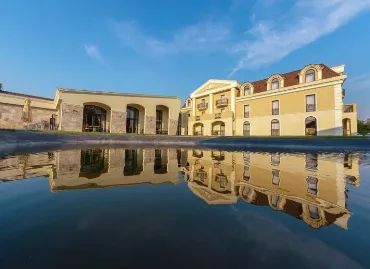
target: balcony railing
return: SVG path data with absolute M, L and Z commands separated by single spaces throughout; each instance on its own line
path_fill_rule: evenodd
M 250 136 L 250 130 L 243 130 L 243 135 L 246 136 Z
M 250 117 L 250 113 L 248 112 L 244 112 L 244 118 L 249 118 Z
M 316 135 L 317 133 L 317 129 L 315 128 L 306 128 L 305 130 L 305 134 L 308 135 Z
M 215 119 L 220 119 L 221 117 L 221 113 L 216 113 L 215 115 Z
M 343 110 L 344 113 L 349 113 L 354 112 L 354 110 L 353 105 L 344 105 Z
M 193 157 L 202 158 L 203 156 L 203 151 L 201 151 L 193 150 L 193 154 L 192 155 Z
M 279 108 L 273 108 L 272 111 L 272 115 L 279 115 Z
M 156 130 L 156 134 L 167 135 L 168 135 L 168 131 L 164 130 Z
M 215 177 L 215 181 L 219 183 L 221 188 L 226 188 L 228 182 L 227 177 L 226 175 L 222 174 L 217 174 Z
M 204 110 L 208 108 L 208 103 L 201 103 L 197 105 L 198 110 Z
M 280 135 L 280 129 L 272 129 L 271 131 L 271 135 Z
M 306 104 L 306 112 L 312 112 L 316 111 L 316 104 Z
M 216 100 L 216 106 L 218 107 L 223 106 L 227 106 L 228 104 L 228 99 L 218 99 L 220 100 Z
M 197 121 L 201 120 L 200 119 L 200 116 L 196 116 L 195 119 Z
M 223 161 L 225 158 L 224 152 L 217 152 L 219 153 L 215 152 L 212 152 L 212 159 L 219 161 Z
M 195 131 L 194 134 L 196 136 L 203 136 L 203 132 L 201 131 Z
M 225 136 L 225 130 L 215 130 L 212 132 L 214 136 Z

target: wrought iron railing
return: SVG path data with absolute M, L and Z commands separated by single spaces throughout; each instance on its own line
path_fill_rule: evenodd
M 156 130 L 156 134 L 167 135 L 168 135 L 168 131 L 164 130 Z
M 306 112 L 312 112 L 316 111 L 316 104 L 306 104 Z
M 224 98 L 222 99 L 216 100 L 216 106 L 223 106 L 228 105 L 228 99 Z
M 198 110 L 203 110 L 208 108 L 208 103 L 201 103 L 197 105 Z
M 306 128 L 305 130 L 305 134 L 308 135 L 316 135 L 317 133 L 317 129 L 315 128 Z
M 212 132 L 214 136 L 225 136 L 225 130 L 215 130 Z
M 353 105 L 344 105 L 343 108 L 343 112 L 345 113 L 349 113 L 354 112 Z

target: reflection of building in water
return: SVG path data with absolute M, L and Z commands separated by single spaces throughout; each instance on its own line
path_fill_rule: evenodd
M 57 152 L 25 155 L 21 156 L 6 158 L 0 160 L 0 180 L 6 181 L 23 179 L 43 176 L 48 177 L 51 189 L 53 191 L 96 188 L 142 184 L 158 184 L 167 183 L 176 184 L 180 182 L 178 176 L 178 170 L 177 153 L 175 149 L 163 149 L 159 150 L 149 149 L 77 149 Z M 153 174 L 153 168 L 158 172 Z M 160 160 L 156 159 L 159 155 Z
M 210 204 L 235 203 L 240 199 L 248 203 L 261 206 L 268 206 L 275 210 L 284 212 L 304 221 L 313 228 L 319 228 L 325 225 L 330 225 L 334 223 L 347 229 L 347 221 L 351 214 L 346 205 L 347 192 L 346 182 L 359 187 L 359 156 L 353 153 L 329 155 L 311 153 L 303 154 L 234 152 L 210 151 L 192 150 L 187 152 L 188 158 L 187 165 L 181 168 L 184 177 L 193 193 Z

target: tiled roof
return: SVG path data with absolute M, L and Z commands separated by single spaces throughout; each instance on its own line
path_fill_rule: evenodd
M 23 97 L 28 98 L 38 99 L 43 100 L 50 101 L 54 101 L 54 99 L 42 97 L 30 95 L 23 94 L 12 92 L 6 91 L 2 91 L 1 89 L 0 93 L 3 94 L 5 94 L 10 95 Z
M 296 70 L 288 73 L 282 74 L 281 75 L 284 79 L 284 87 L 287 87 L 300 84 L 299 83 L 299 78 L 298 74 L 302 69 L 298 70 Z M 267 90 L 267 82 L 268 78 L 265 79 L 257 81 L 251 83 L 254 87 L 254 93 L 258 93 L 263 92 Z M 322 79 L 325 79 L 341 75 L 337 73 L 325 65 L 323 64 L 318 64 L 323 67 L 322 72 Z

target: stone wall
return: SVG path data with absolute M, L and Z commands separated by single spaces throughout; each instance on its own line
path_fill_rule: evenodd
M 61 123 L 61 130 L 68 131 L 75 131 L 80 132 L 82 131 L 83 119 L 83 106 L 75 105 L 66 103 L 62 103 L 61 106 L 61 112 L 62 114 L 60 118 Z
M 145 125 L 145 134 L 156 134 L 156 117 L 150 116 L 146 116 Z
M 112 114 L 110 132 L 113 133 L 125 133 L 126 131 L 126 112 L 118 111 L 113 111 L 112 109 Z
M 178 124 L 178 120 L 176 120 L 170 119 L 169 131 L 169 135 L 176 135 L 177 133 Z
M 15 105 L 0 103 L 0 129 L 23 129 L 25 124 L 22 119 L 23 106 Z M 32 122 L 37 123 L 43 121 L 49 122 L 52 115 L 56 113 L 56 111 L 47 109 L 37 108 L 31 106 L 32 116 Z

